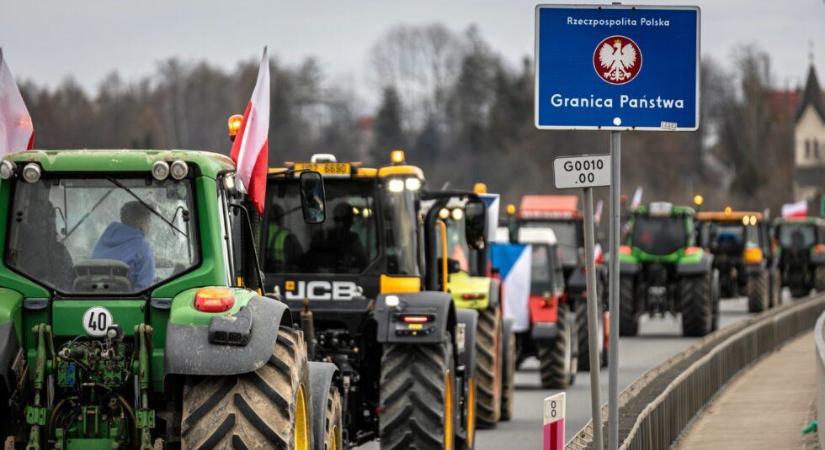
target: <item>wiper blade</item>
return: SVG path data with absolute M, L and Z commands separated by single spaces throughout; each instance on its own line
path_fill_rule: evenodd
M 106 179 L 118 187 L 124 190 L 131 196 L 140 203 L 151 212 L 162 220 L 167 224 L 173 229 L 185 237 L 188 237 L 187 234 L 178 228 L 170 221 L 164 217 L 150 205 L 143 200 L 136 194 L 130 189 L 115 179 L 111 177 L 106 177 Z

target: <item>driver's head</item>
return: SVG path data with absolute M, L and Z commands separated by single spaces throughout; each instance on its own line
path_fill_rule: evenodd
M 147 233 L 149 229 L 150 215 L 149 209 L 138 201 L 132 201 L 126 203 L 122 206 L 120 214 L 122 223 Z
M 335 228 L 349 230 L 353 224 L 354 214 L 352 206 L 347 202 L 342 202 L 335 206 L 333 213 L 333 217 Z

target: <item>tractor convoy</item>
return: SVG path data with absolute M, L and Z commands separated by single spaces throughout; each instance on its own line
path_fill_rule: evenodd
M 403 150 L 392 150 L 388 163 L 371 168 L 324 153 L 269 169 L 262 215 L 237 181 L 233 160 L 216 153 L 179 150 L 58 150 L 15 153 L 0 161 L 0 242 L 4 247 L 0 277 L 0 427 L 5 450 L 166 449 L 231 448 L 309 450 L 347 449 L 377 440 L 381 449 L 473 449 L 478 428 L 491 428 L 513 416 L 515 369 L 535 356 L 542 387 L 562 389 L 573 384 L 578 370 L 589 370 L 581 213 L 575 196 L 525 196 L 519 208 L 508 205 L 503 232 L 494 229 L 497 215 L 482 183 L 472 191 L 427 189 L 423 170 L 407 163 Z M 770 220 L 762 213 L 747 211 L 700 212 L 661 201 L 631 211 L 620 251 L 620 335 L 637 335 L 641 315 L 680 314 L 685 336 L 702 336 L 718 328 L 720 297 L 746 296 L 751 313 L 780 305 L 783 285 L 796 297 L 825 289 L 825 222 L 811 218 Z M 597 254 L 598 346 L 604 366 L 609 338 L 605 265 Z M 522 278 L 505 274 L 515 265 L 493 259 L 493 241 L 525 253 Z

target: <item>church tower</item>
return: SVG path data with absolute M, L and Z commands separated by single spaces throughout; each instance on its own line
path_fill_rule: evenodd
M 794 195 L 797 201 L 802 200 L 818 200 L 819 196 L 825 194 L 825 99 L 819 83 L 813 63 L 809 69 L 805 86 L 796 115 L 794 131 Z

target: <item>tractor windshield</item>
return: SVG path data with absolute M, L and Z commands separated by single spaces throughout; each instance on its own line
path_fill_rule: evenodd
M 799 223 L 801 224 L 786 223 L 779 226 L 779 239 L 780 245 L 784 248 L 794 248 L 801 249 L 813 246 L 816 242 L 816 230 L 815 225 Z
M 747 226 L 742 224 L 710 222 L 707 226 L 708 230 L 708 234 L 709 246 L 713 253 L 721 253 L 733 255 L 741 253 L 747 247 L 756 247 L 760 246 L 758 229 L 754 226 Z
M 654 255 L 668 255 L 687 245 L 687 233 L 685 223 L 685 218 L 681 216 L 667 217 L 641 216 L 636 216 L 633 227 L 632 244 L 647 253 Z
M 199 254 L 191 185 L 186 181 L 160 181 L 144 178 L 44 178 L 35 183 L 17 182 L 14 194 L 5 260 L 9 267 L 64 294 L 134 295 L 183 273 L 199 263 Z
M 566 267 L 569 266 L 576 266 L 578 263 L 578 250 L 580 246 L 578 228 L 580 223 L 576 221 L 566 221 L 554 220 L 552 221 L 531 221 L 525 222 L 525 226 L 530 227 L 551 227 L 555 234 L 558 244 L 558 250 L 561 264 Z
M 270 180 L 267 192 L 269 203 L 263 225 L 262 256 L 265 271 L 269 273 L 362 273 L 378 255 L 378 234 L 375 216 L 377 212 L 374 182 L 365 181 L 339 180 L 328 178 L 324 180 L 327 216 L 323 224 L 307 224 L 303 218 L 298 180 L 284 179 Z

